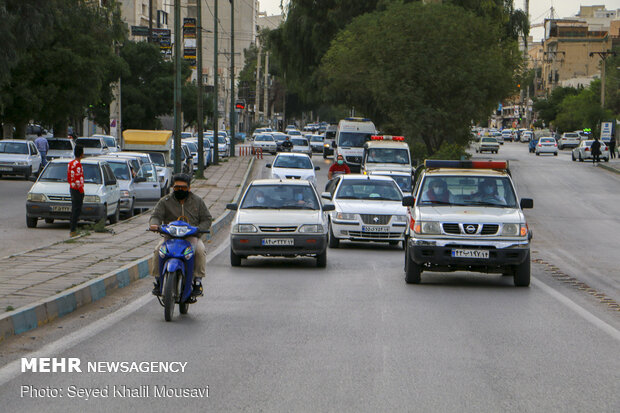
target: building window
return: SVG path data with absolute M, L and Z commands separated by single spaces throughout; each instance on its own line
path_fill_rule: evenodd
M 148 14 L 148 6 L 146 4 L 142 4 L 142 14 L 143 16 L 147 16 Z
M 164 11 L 160 10 L 157 11 L 158 17 L 158 22 L 157 20 L 158 27 L 161 27 L 163 25 L 167 26 L 168 24 L 168 13 Z

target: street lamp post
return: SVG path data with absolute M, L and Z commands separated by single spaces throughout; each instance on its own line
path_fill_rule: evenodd
M 174 65 L 175 69 L 174 92 L 174 145 L 175 149 L 174 154 L 174 172 L 178 174 L 181 170 L 181 117 L 182 112 L 181 97 L 181 22 L 180 24 L 181 16 L 181 0 L 175 0 L 174 7 L 175 16 L 174 17 L 175 31 L 174 36 L 175 42 Z
M 198 155 L 198 166 L 197 177 L 201 179 L 204 178 L 204 147 L 203 124 L 203 80 L 202 49 L 202 8 L 201 6 L 202 0 L 197 0 L 197 89 L 198 87 L 197 96 L 197 109 Z
M 218 164 L 219 155 L 218 122 L 219 109 L 218 94 L 219 90 L 218 61 L 218 0 L 215 0 L 214 5 L 214 80 L 214 110 L 213 125 L 214 147 L 214 165 Z
M 606 70 L 606 58 L 610 56 L 615 56 L 618 54 L 614 51 L 608 50 L 609 51 L 592 52 L 588 55 L 591 57 L 595 55 L 599 55 L 601 59 L 601 106 L 604 110 L 605 104 L 605 93 L 606 73 L 605 68 Z
M 234 143 L 235 133 L 235 113 L 236 109 L 235 104 L 235 86 L 234 57 L 234 4 L 233 0 L 230 0 L 231 16 L 231 63 L 230 68 L 231 86 L 230 107 L 230 143 L 230 155 L 231 157 L 235 156 L 235 147 Z

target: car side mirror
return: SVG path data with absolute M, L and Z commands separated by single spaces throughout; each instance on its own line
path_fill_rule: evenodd
M 405 206 L 414 206 L 415 202 L 415 197 L 411 196 L 404 196 L 402 200 L 402 205 Z
M 266 168 L 272 168 L 272 164 L 266 164 Z
M 321 197 L 322 199 L 331 200 L 333 199 L 333 195 L 329 192 L 323 192 L 321 195 Z
M 535 206 L 534 205 L 533 199 L 529 198 L 522 198 L 520 201 L 521 210 L 522 209 L 531 209 Z
M 135 177 L 134 180 L 135 184 L 136 183 L 146 182 L 146 178 L 144 177 Z
M 328 204 L 323 206 L 323 211 L 325 212 L 334 211 L 335 209 L 335 205 L 333 204 Z
M 332 142 L 332 147 L 335 148 L 337 148 L 337 145 L 335 141 Z
M 314 170 L 316 171 L 320 170 L 320 167 L 319 166 L 315 166 Z
M 238 204 L 236 203 L 230 203 L 226 205 L 226 209 L 228 210 L 232 210 L 234 211 L 238 210 Z

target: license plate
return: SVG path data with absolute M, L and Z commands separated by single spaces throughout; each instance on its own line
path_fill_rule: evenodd
M 71 207 L 69 206 L 52 206 L 52 211 L 57 212 L 71 212 Z
M 11 171 L 14 170 L 10 167 L 0 167 L 0 171 Z
M 389 227 L 387 226 L 362 226 L 362 232 L 375 233 L 385 233 L 389 232 Z
M 262 245 L 265 246 L 293 246 L 294 244 L 294 239 L 290 238 L 266 238 L 262 239 Z
M 489 259 L 489 250 L 469 250 L 457 249 L 453 249 L 451 255 L 455 258 L 462 258 L 485 259 Z

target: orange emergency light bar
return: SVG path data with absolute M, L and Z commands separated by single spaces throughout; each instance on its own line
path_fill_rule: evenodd
M 371 140 L 388 140 L 399 141 L 403 141 L 405 140 L 404 136 L 381 135 L 380 135 L 372 135 L 371 138 Z
M 473 161 L 441 160 L 425 160 L 424 164 L 426 168 L 446 168 L 469 169 L 501 169 L 503 170 L 508 169 L 508 161 Z

